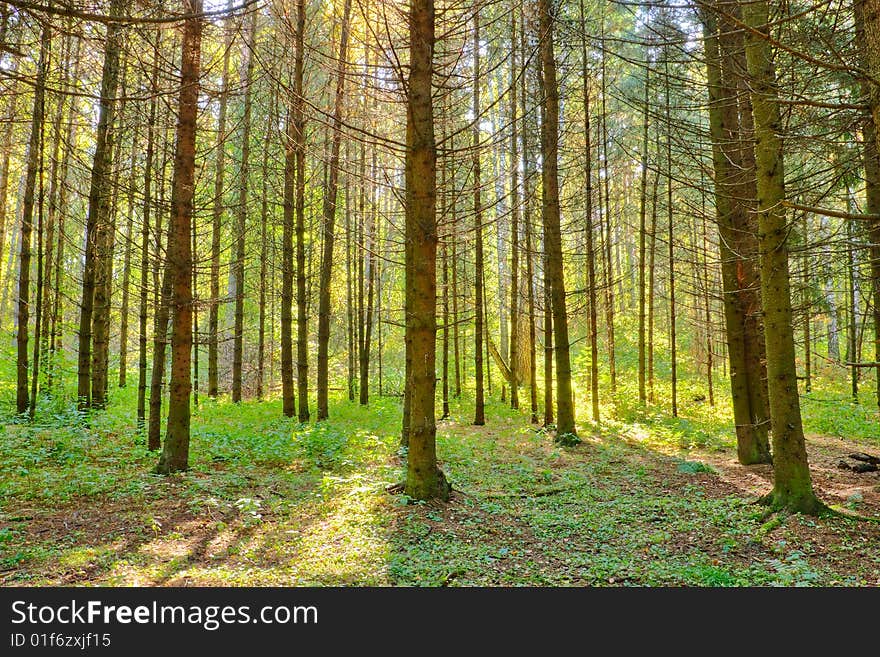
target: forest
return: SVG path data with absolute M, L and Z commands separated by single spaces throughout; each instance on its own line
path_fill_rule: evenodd
M 880 0 L 134 0 L 0 0 L 0 330 L 0 584 L 4 586 L 879 586 L 880 573 Z

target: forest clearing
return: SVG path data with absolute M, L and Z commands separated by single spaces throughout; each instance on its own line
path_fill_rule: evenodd
M 438 448 L 454 489 L 449 503 L 412 504 L 388 490 L 403 480 L 402 462 L 398 452 L 399 399 L 381 399 L 368 411 L 342 399 L 333 404 L 334 422 L 303 427 L 279 418 L 279 402 L 206 405 L 197 413 L 200 429 L 194 433 L 192 469 L 169 479 L 149 473 L 152 457 L 124 413 L 110 410 L 99 426 L 7 427 L 2 436 L 4 481 L 0 557 L 3 585 L 116 586 L 857 586 L 880 586 L 879 524 L 836 517 L 817 518 L 770 514 L 754 501 L 773 487 L 769 465 L 739 466 L 726 420 L 697 407 L 698 420 L 671 422 L 660 414 L 610 422 L 575 448 L 560 447 L 524 415 L 493 402 L 492 421 L 479 430 L 469 424 L 466 405 L 455 405 L 451 419 L 438 422 Z M 877 448 L 865 408 L 848 409 L 846 437 L 807 432 L 807 444 L 815 485 L 823 500 L 845 511 L 880 519 L 880 473 L 857 473 L 838 467 L 849 454 Z M 808 429 L 835 429 L 823 416 L 823 403 L 807 401 Z
M 228 587 L 880 586 L 880 0 L 772 3 L 767 0 L 413 0 L 403 3 L 381 0 L 0 0 L 0 330 L 0 553 L 1 586 Z

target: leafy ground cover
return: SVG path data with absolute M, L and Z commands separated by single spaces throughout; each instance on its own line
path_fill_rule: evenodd
M 841 517 L 770 516 L 754 501 L 772 485 L 768 466 L 738 466 L 726 408 L 684 395 L 688 419 L 675 419 L 627 405 L 625 388 L 617 399 L 617 420 L 581 426 L 582 444 L 563 448 L 524 415 L 493 402 L 484 428 L 470 427 L 468 403 L 454 404 L 451 417 L 438 423 L 438 451 L 455 491 L 449 504 L 416 504 L 387 490 L 402 479 L 399 399 L 375 398 L 368 410 L 339 399 L 331 408 L 331 422 L 305 426 L 280 418 L 280 402 L 202 402 L 194 416 L 191 471 L 170 477 L 152 475 L 157 455 L 147 453 L 124 394 L 105 414 L 84 417 L 70 411 L 43 409 L 35 425 L 4 423 L 0 429 L 0 581 L 4 585 L 515 585 L 872 586 L 880 584 L 880 524 Z M 819 389 L 803 402 L 814 483 L 822 499 L 839 509 L 880 520 L 880 474 L 843 471 L 836 464 L 851 451 L 879 453 L 874 411 L 858 405 L 837 409 L 831 421 L 821 400 L 839 391 Z

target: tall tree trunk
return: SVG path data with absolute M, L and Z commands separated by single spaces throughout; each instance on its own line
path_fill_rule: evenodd
M 131 162 L 127 198 L 125 238 L 125 244 L 123 260 L 122 293 L 120 312 L 119 374 L 118 384 L 121 389 L 126 386 L 127 370 L 130 292 L 132 251 L 134 240 L 134 208 L 136 188 L 136 167 L 137 153 L 136 144 L 133 144 L 131 152 Z M 135 134 L 132 138 L 135 143 L 137 139 Z
M 268 163 L 268 147 L 270 140 L 270 134 L 265 134 L 262 151 L 261 174 L 260 248 L 259 312 L 258 325 L 257 389 L 256 394 L 258 400 L 262 400 L 264 396 L 266 317 L 266 295 L 268 256 L 268 180 L 269 176 Z
M 406 332 L 410 333 L 414 358 L 411 381 L 411 411 L 405 492 L 409 497 L 420 500 L 435 498 L 448 500 L 450 487 L 436 461 L 435 386 L 436 314 L 436 261 L 437 239 L 436 202 L 436 147 L 433 124 L 432 81 L 434 36 L 434 0 L 413 0 L 410 5 L 409 20 L 410 42 L 410 71 L 407 88 L 406 205 L 406 236 L 407 254 L 412 261 L 407 269 L 406 287 L 411 290 L 411 310 L 406 317 Z
M 233 358 L 232 383 L 232 402 L 239 403 L 242 398 L 243 361 L 244 355 L 244 319 L 246 243 L 250 166 L 250 148 L 251 116 L 253 95 L 252 84 L 255 61 L 256 33 L 256 22 L 257 12 L 253 12 L 250 17 L 250 22 L 245 46 L 247 59 L 242 76 L 242 85 L 244 89 L 244 102 L 242 124 L 240 181 L 236 219 L 235 252 L 233 267 L 235 308 L 234 313 Z
M 109 175 L 112 167 L 114 146 L 114 125 L 121 45 L 122 27 L 121 23 L 108 23 L 102 75 L 99 116 L 91 176 L 86 227 L 86 241 L 85 264 L 83 273 L 79 333 L 78 366 L 78 390 L 79 408 L 82 410 L 91 407 L 93 390 L 92 381 L 92 364 L 93 316 L 96 286 L 100 269 L 105 265 L 100 259 L 107 251 L 103 248 L 110 218 L 111 196 L 109 186 Z M 123 0 L 111 0 L 109 14 L 112 18 L 122 16 L 124 4 Z
M 560 219 L 558 171 L 559 121 L 559 100 L 553 40 L 553 22 L 555 18 L 551 13 L 551 0 L 539 0 L 538 7 L 540 26 L 540 46 L 544 85 L 541 140 L 542 162 L 542 211 L 552 302 L 556 374 L 557 420 L 557 440 L 567 441 L 577 436 L 571 378 L 571 372 Z
M 359 403 L 366 406 L 369 401 L 369 379 L 374 310 L 375 284 L 377 265 L 376 251 L 377 249 L 378 203 L 375 184 L 371 182 L 371 194 L 372 204 L 368 221 L 363 210 L 362 217 L 368 223 L 363 238 L 366 243 L 365 254 L 359 260 L 365 270 L 363 278 L 367 288 L 366 294 L 365 315 L 363 322 L 363 338 L 358 349 L 359 361 Z M 373 147 L 371 167 L 372 173 L 371 180 L 376 180 L 377 174 L 377 154 Z
M 600 232 L 602 236 L 600 247 L 602 251 L 604 265 L 603 269 L 605 296 L 606 336 L 610 378 L 610 387 L 613 395 L 617 390 L 617 377 L 614 310 L 614 275 L 611 254 L 611 227 L 610 168 L 607 131 L 607 90 L 605 19 L 603 14 L 601 21 L 601 112 L 598 128 L 599 133 L 599 144 L 601 148 L 601 165 L 604 175 L 599 185 L 600 197 Z
M 519 251 L 519 217 L 520 209 L 519 186 L 518 119 L 517 82 L 517 19 L 515 10 L 511 12 L 510 108 L 511 134 L 510 144 L 511 156 L 510 162 L 511 190 L 511 224 L 510 239 L 511 243 L 510 288 L 510 344 L 508 361 L 511 374 L 511 389 L 510 404 L 513 409 L 519 409 L 519 373 L 518 369 L 520 336 L 519 335 L 519 288 L 520 274 Z
M 284 416 L 293 418 L 296 414 L 296 397 L 294 379 L 293 344 L 293 309 L 294 257 L 295 205 L 297 131 L 294 119 L 294 111 L 289 108 L 286 121 L 286 127 L 283 197 L 282 254 L 282 276 L 280 317 L 281 329 L 281 350 L 282 410 Z M 294 98 L 293 103 L 300 102 Z
M 120 140 L 120 148 L 113 147 L 112 163 L 113 173 L 110 185 L 110 208 L 105 220 L 98 225 L 95 235 L 95 271 L 92 325 L 91 403 L 93 408 L 105 408 L 107 403 L 109 380 L 110 324 L 114 254 L 119 197 L 122 150 Z M 116 127 L 112 129 L 115 141 L 122 137 L 127 91 L 127 62 L 124 52 L 120 63 L 121 81 L 119 91 L 122 98 L 117 109 Z
M 596 288 L 595 254 L 593 218 L 592 159 L 591 115 L 586 26 L 584 0 L 579 0 L 579 7 L 582 88 L 583 98 L 584 129 L 585 229 L 585 237 L 589 315 L 590 357 L 590 384 L 592 420 L 597 423 L 600 418 L 599 403 L 597 306 L 598 302 Z
M 524 62 L 524 69 L 520 75 L 520 83 L 523 123 L 521 134 L 523 161 L 523 220 L 525 231 L 526 270 L 529 344 L 529 353 L 530 421 L 534 424 L 538 424 L 537 375 L 535 289 L 536 285 L 534 261 L 532 207 L 532 191 L 533 170 L 529 124 L 528 120 L 527 69 Z M 524 14 L 521 18 L 520 44 L 525 63 L 525 55 L 527 51 L 526 32 L 526 19 Z
M 42 251 L 44 260 L 43 269 L 43 283 L 41 287 L 40 300 L 42 307 L 40 329 L 40 354 L 45 363 L 46 390 L 50 389 L 52 381 L 51 368 L 50 328 L 52 319 L 53 296 L 53 277 L 57 271 L 55 245 L 55 237 L 56 223 L 59 218 L 59 169 L 61 169 L 62 123 L 65 111 L 65 95 L 69 90 L 69 74 L 67 70 L 71 62 L 71 45 L 74 37 L 64 37 L 61 58 L 61 64 L 64 70 L 61 83 L 62 94 L 58 96 L 52 127 L 52 150 L 50 164 L 49 185 L 45 237 L 45 247 Z M 39 367 L 40 363 L 34 362 L 34 368 Z M 65 149 L 65 159 L 70 149 Z
M 643 114 L 643 132 L 641 162 L 641 178 L 639 220 L 639 267 L 638 300 L 639 305 L 638 318 L 638 394 L 639 403 L 644 405 L 647 401 L 646 380 L 646 233 L 647 195 L 649 131 L 650 58 L 646 49 Z
M 460 399 L 462 390 L 461 353 L 459 335 L 459 298 L 458 275 L 459 268 L 458 255 L 458 241 L 457 196 L 453 194 L 450 211 L 450 232 L 453 237 L 451 247 L 452 309 L 452 336 L 454 367 L 455 398 Z
M 316 387 L 317 399 L 317 417 L 319 421 L 329 417 L 328 403 L 329 397 L 329 351 L 330 329 L 331 280 L 333 266 L 333 253 L 335 237 L 335 220 L 337 200 L 339 165 L 339 153 L 342 134 L 342 117 L 347 69 L 347 54 L 350 26 L 350 13 L 352 0 L 345 0 L 342 21 L 335 97 L 332 130 L 332 140 L 327 182 L 324 191 L 322 210 L 323 230 L 323 255 L 321 265 L 319 289 L 317 373 Z
M 346 321 L 347 353 L 347 385 L 349 401 L 354 401 L 356 381 L 355 370 L 355 363 L 362 343 L 363 321 L 363 269 L 361 258 L 357 256 L 354 268 L 352 261 L 352 242 L 357 241 L 361 243 L 355 246 L 359 253 L 362 249 L 362 222 L 364 200 L 362 191 L 364 173 L 362 156 L 361 161 L 359 192 L 360 211 L 358 213 L 358 226 L 354 229 L 352 225 L 351 198 L 351 176 L 346 176 L 345 193 L 345 259 L 346 281 Z M 353 283 L 352 279 L 354 274 L 358 274 L 357 287 L 357 299 L 354 298 Z M 346 141 L 346 161 L 351 161 L 350 148 L 350 141 Z M 357 307 L 357 327 L 355 327 L 355 303 Z M 354 241 L 352 237 L 353 230 L 356 234 Z M 357 330 L 358 338 L 354 337 Z
M 310 418 L 308 396 L 308 341 L 305 242 L 304 198 L 305 194 L 305 133 L 303 88 L 304 70 L 304 39 L 306 12 L 304 0 L 297 0 L 297 26 L 295 34 L 295 48 L 293 102 L 294 154 L 296 174 L 295 193 L 296 272 L 297 326 L 297 386 L 298 418 L 300 422 L 307 422 Z
M 649 234 L 648 261 L 647 323 L 647 399 L 650 404 L 655 404 L 654 371 L 654 339 L 655 307 L 656 237 L 659 191 L 660 168 L 656 166 L 652 187 L 651 226 Z M 657 136 L 655 152 L 659 152 L 659 130 L 654 132 Z
M 35 419 L 39 388 L 40 351 L 42 343 L 41 329 L 44 304 L 44 226 L 45 193 L 44 180 L 44 158 L 45 142 L 44 128 L 41 124 L 38 142 L 38 183 L 39 187 L 37 233 L 36 297 L 35 305 L 33 359 L 31 378 L 31 388 L 29 402 L 29 418 L 31 422 Z M 45 115 L 45 89 L 41 99 L 40 117 L 41 121 Z M 50 35 L 46 34 L 48 27 L 43 30 L 43 39 L 50 39 Z M 47 69 L 49 54 L 47 50 L 45 61 Z
M 759 251 L 761 270 L 761 296 L 764 308 L 768 384 L 774 463 L 774 488 L 766 500 L 774 507 L 812 514 L 818 513 L 823 507 L 813 492 L 802 425 L 797 386 L 790 292 L 786 218 L 782 203 L 785 197 L 782 128 L 778 100 L 778 89 L 771 45 L 769 41 L 769 6 L 765 0 L 743 5 L 743 21 L 759 34 L 747 33 L 745 43 L 755 130 L 755 151 L 757 182 Z
M 75 99 L 71 98 L 66 122 L 67 130 L 65 141 L 66 146 L 58 175 L 59 187 L 57 196 L 53 197 L 57 205 L 57 242 L 54 271 L 54 281 L 50 315 L 49 342 L 49 358 L 47 376 L 47 388 L 52 389 L 55 376 L 57 355 L 61 349 L 62 299 L 62 275 L 65 271 L 65 256 L 66 236 L 65 223 L 68 193 L 68 178 L 69 166 L 76 142 L 77 128 Z M 73 68 L 70 80 L 78 80 L 81 68 L 80 54 L 82 39 L 77 38 L 72 57 Z
M 875 78 L 873 83 L 864 77 L 859 80 L 861 96 L 869 103 L 869 109 L 863 111 L 861 116 L 866 204 L 868 213 L 880 216 L 880 136 L 876 125 L 880 117 L 880 92 Z M 875 75 L 880 69 L 880 35 L 876 34 L 880 26 L 880 19 L 878 3 L 867 0 L 854 0 L 855 40 L 861 67 Z M 871 292 L 874 332 L 874 361 L 880 363 L 880 220 L 872 220 L 868 226 L 868 236 L 871 245 L 869 251 L 872 287 Z M 866 8 L 870 8 L 871 14 L 872 43 L 870 51 L 866 33 Z M 876 403 L 880 408 L 880 367 L 876 367 Z
M 147 340 L 148 305 L 148 278 L 149 268 L 150 216 L 153 201 L 152 196 L 153 167 L 156 131 L 155 127 L 158 107 L 158 66 L 161 35 L 160 28 L 157 27 L 153 35 L 153 51 L 151 68 L 149 120 L 147 127 L 147 140 L 145 154 L 143 189 L 144 200 L 142 208 L 139 313 L 139 339 L 137 422 L 139 427 L 143 428 L 146 418 Z M 149 449 L 158 449 L 158 435 L 156 442 Z
M 8 108 L 3 120 L 4 129 L 2 144 L 2 151 L 0 151 L 0 273 L 5 273 L 4 279 L 8 277 L 10 271 L 2 269 L 2 258 L 5 253 L 8 226 L 7 217 L 7 205 L 9 185 L 10 163 L 13 152 L 13 139 L 16 122 L 18 100 L 19 94 L 13 93 L 11 89 L 6 101 Z M 19 67 L 24 58 L 12 57 L 9 72 L 11 78 L 18 73 Z M 20 36 L 13 44 L 14 49 L 18 51 L 20 44 Z M 0 311 L 5 310 L 5 303 L 0 309 Z M 4 296 L 6 288 L 4 284 Z
M 677 348 L 677 314 L 675 292 L 676 281 L 675 276 L 674 241 L 674 210 L 672 202 L 672 178 L 671 129 L 672 131 L 670 101 L 671 91 L 669 71 L 669 47 L 664 45 L 664 82 L 665 86 L 664 101 L 664 108 L 667 133 L 666 138 L 667 196 L 668 264 L 669 322 L 671 407 L 672 417 L 678 417 L 677 382 L 678 377 Z
M 812 320 L 811 297 L 811 278 L 809 257 L 806 249 L 804 249 L 802 260 L 803 282 L 803 291 L 802 295 L 804 330 L 805 393 L 810 393 L 812 388 L 812 343 L 811 328 Z M 802 214 L 802 232 L 805 246 L 809 238 L 807 213 Z M 866 180 L 866 193 L 868 193 L 869 185 Z M 880 204 L 875 210 L 880 213 Z
M 483 269 L 484 263 L 481 191 L 480 122 L 480 11 L 474 11 L 473 51 L 473 125 L 472 130 L 473 166 L 473 187 L 475 251 L 474 286 L 475 291 L 474 312 L 475 327 L 474 331 L 475 401 L 474 425 L 485 425 L 485 417 L 483 354 L 484 324 L 484 304 Z
M 200 57 L 202 18 L 194 15 L 185 21 L 182 47 L 181 84 L 178 106 L 177 140 L 175 156 L 171 219 L 169 225 L 168 256 L 169 267 L 166 273 L 172 281 L 171 305 L 173 309 L 172 318 L 172 358 L 167 431 L 162 453 L 155 471 L 161 475 L 188 469 L 188 460 L 190 433 L 190 412 L 192 333 L 192 263 L 191 243 L 193 200 L 195 180 L 195 159 L 196 121 L 198 109 Z M 184 7 L 188 14 L 201 14 L 203 0 L 185 0 Z
M 51 40 L 51 25 L 47 22 L 42 26 L 40 51 L 35 82 L 31 127 L 28 146 L 25 176 L 25 186 L 22 207 L 21 239 L 20 244 L 17 314 L 17 383 L 16 406 L 17 413 L 22 414 L 29 410 L 28 376 L 29 372 L 28 356 L 31 250 L 31 238 L 38 171 L 41 167 L 42 159 L 42 134 L 44 118 L 46 77 L 49 64 L 49 52 Z M 38 372 L 34 373 L 35 380 Z
M 222 74 L 220 91 L 217 128 L 214 183 L 212 205 L 212 225 L 210 279 L 210 294 L 208 326 L 208 395 L 212 398 L 216 398 L 219 392 L 218 371 L 219 314 L 221 233 L 225 210 L 224 194 L 226 129 L 228 101 L 229 71 L 233 32 L 229 24 L 232 20 L 228 17 L 225 22 L 224 33 Z M 231 11 L 234 0 L 228 0 L 227 9 Z
M 709 99 L 709 117 L 715 177 L 715 198 L 723 288 L 722 296 L 726 330 L 731 392 L 739 462 L 745 465 L 771 462 L 764 401 L 765 381 L 761 364 L 764 352 L 763 339 L 756 315 L 760 314 L 760 301 L 757 296 L 759 276 L 753 256 L 756 252 L 756 235 L 752 228 L 750 200 L 754 195 L 754 167 L 744 153 L 751 145 L 741 146 L 748 138 L 738 108 L 734 58 L 738 45 L 728 22 L 719 20 L 711 8 L 702 13 L 704 28 Z

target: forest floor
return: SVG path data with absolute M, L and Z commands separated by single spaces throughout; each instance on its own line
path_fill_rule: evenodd
M 488 409 L 489 424 L 479 429 L 468 424 L 466 403 L 438 424 L 438 454 L 455 490 L 449 504 L 417 503 L 386 491 L 404 477 L 398 448 L 399 401 L 377 398 L 368 410 L 343 400 L 331 407 L 331 421 L 306 426 L 281 418 L 279 402 L 241 404 L 203 402 L 193 421 L 191 471 L 164 478 L 149 473 L 156 461 L 121 406 L 90 420 L 63 412 L 41 426 L 0 424 L 0 585 L 9 586 L 54 585 L 416 585 L 439 586 L 501 585 L 880 586 L 880 524 L 834 516 L 818 518 L 769 513 L 755 500 L 772 487 L 769 466 L 741 467 L 729 431 L 714 433 L 686 420 L 675 425 L 642 416 L 600 425 L 592 435 L 584 425 L 580 446 L 560 447 L 524 415 L 495 402 Z M 878 439 L 809 434 L 808 447 L 815 488 L 822 499 L 836 508 L 880 520 L 880 472 L 857 473 L 837 467 L 853 451 L 880 456 Z

